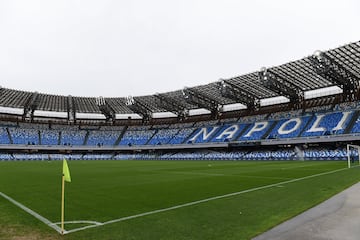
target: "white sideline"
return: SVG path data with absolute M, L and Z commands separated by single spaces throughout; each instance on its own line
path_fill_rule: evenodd
M 325 172 L 300 178 L 294 179 L 273 184 L 263 186 L 232 193 L 213 197 L 205 199 L 187 203 L 178 205 L 171 207 L 152 211 L 134 215 L 125 217 L 104 222 L 98 225 L 92 225 L 79 228 L 66 231 L 68 232 L 66 233 L 71 233 L 84 230 L 87 229 L 101 226 L 109 224 L 123 221 L 136 218 L 154 214 L 172 210 L 181 208 L 215 200 L 225 198 L 242 194 L 255 191 L 264 189 L 295 182 L 315 177 L 329 174 L 341 171 L 348 169 L 349 168 L 341 168 L 343 169 L 332 170 L 334 171 Z
M 30 209 L 22 204 L 18 202 L 12 198 L 1 192 L 0 193 L 1 196 L 22 209 L 26 212 L 33 216 L 44 223 L 58 232 L 61 233 L 61 228 L 55 225 L 50 221 L 44 217 Z
M 166 208 L 156 210 L 134 215 L 120 218 L 104 222 L 88 221 L 69 221 L 65 223 L 91 223 L 94 225 L 91 225 L 65 231 L 64 234 L 66 234 L 84 230 L 87 229 L 101 226 L 109 224 L 123 221 L 136 218 L 154 214 L 168 211 L 194 205 L 219 199 L 225 198 L 242 194 L 246 193 L 278 186 L 299 181 L 307 179 L 324 175 L 330 174 L 349 169 L 347 168 L 344 168 L 312 175 L 294 179 L 272 184 L 254 188 L 232 193 L 227 194 L 208 198 L 196 201 L 178 205 Z M 61 228 L 55 225 L 59 223 L 53 223 L 47 219 L 30 209 L 1 192 L 0 191 L 0 195 L 22 209 L 58 232 L 61 233 Z
M 79 220 L 75 221 L 65 221 L 64 224 L 76 224 L 87 223 L 97 225 L 102 225 L 102 223 L 96 221 L 82 220 Z M 55 222 L 57 223 L 53 223 L 50 225 L 59 225 L 62 223 L 60 222 Z

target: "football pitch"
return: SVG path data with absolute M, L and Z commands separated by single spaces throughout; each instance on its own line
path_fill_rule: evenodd
M 72 179 L 72 183 L 66 183 L 65 226 L 67 234 L 61 237 L 57 231 L 60 218 L 62 161 L 30 161 L 26 162 L 0 162 L 0 239 L 15 239 L 14 236 L 23 239 L 174 239 L 249 239 L 321 202 L 344 189 L 360 181 L 360 168 L 347 169 L 346 161 L 68 161 Z M 29 211 L 49 221 L 47 223 L 29 213 Z M 15 205 L 17 203 L 26 208 L 26 211 Z

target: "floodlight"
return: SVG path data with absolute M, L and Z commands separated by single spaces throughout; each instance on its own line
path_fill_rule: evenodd
M 315 57 L 319 60 L 321 60 L 323 58 L 322 54 L 323 54 L 320 50 L 316 50 L 313 55 Z

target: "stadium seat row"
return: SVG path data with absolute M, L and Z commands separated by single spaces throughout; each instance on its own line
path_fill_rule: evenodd
M 113 130 L 109 130 L 110 126 L 106 130 L 98 129 L 87 130 L 85 129 L 77 130 L 66 127 L 62 130 L 59 126 L 54 129 L 46 129 L 42 126 L 36 129 L 39 124 L 33 126 L 27 129 L 27 125 L 23 126 L 5 126 L 0 123 L 0 144 L 50 145 L 65 145 L 74 146 L 78 145 L 99 146 L 110 146 L 119 145 L 123 146 L 146 145 L 183 144 L 212 143 L 220 142 L 243 141 L 255 141 L 263 139 L 277 139 L 311 137 L 345 134 L 355 134 L 360 133 L 360 125 L 359 110 L 356 108 L 343 111 L 326 111 L 311 113 L 306 112 L 301 114 L 297 110 L 290 114 L 271 114 L 268 119 L 260 118 L 249 118 L 245 121 L 241 119 L 236 122 L 226 122 L 222 123 L 218 121 L 204 122 L 197 127 L 192 125 L 184 125 L 184 127 L 179 124 L 172 126 L 163 126 L 164 128 L 149 127 L 147 128 L 128 128 L 127 130 L 117 127 Z M 248 122 L 248 120 L 253 120 L 253 122 Z

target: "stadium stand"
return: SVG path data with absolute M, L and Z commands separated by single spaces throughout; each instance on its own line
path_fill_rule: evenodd
M 40 134 L 41 142 L 42 145 L 58 145 L 60 141 L 59 136 L 60 136 L 59 134 L 60 132 L 56 130 L 40 130 Z
M 348 135 L 360 133 L 360 125 L 358 105 L 349 105 L 357 108 L 346 107 L 346 111 L 324 111 L 323 109 L 313 113 L 305 112 L 301 116 L 297 111 L 292 113 L 284 112 L 280 112 L 275 115 L 271 115 L 265 120 L 246 123 L 237 122 L 221 124 L 216 121 L 205 121 L 197 125 L 200 127 L 181 127 L 181 124 L 173 125 L 165 125 L 160 128 L 155 129 L 149 126 L 138 126 L 126 128 L 117 126 L 112 131 L 110 126 L 106 126 L 106 130 L 102 130 L 98 127 L 90 130 L 82 128 L 80 131 L 78 127 L 55 125 L 50 129 L 46 129 L 46 125 L 42 124 L 37 124 L 31 125 L 27 124 L 16 127 L 0 127 L 0 140 L 2 144 L 45 145 L 66 145 L 73 146 L 77 145 L 100 146 L 115 146 L 119 140 L 119 145 L 133 146 L 134 145 L 157 145 L 190 144 L 217 143 L 257 141 L 264 139 L 289 139 L 303 137 L 314 137 L 336 135 Z M 339 109 L 336 104 L 334 109 Z M 120 135 L 124 130 L 122 138 Z M 256 120 L 259 118 L 252 118 L 251 119 Z
M 147 144 L 154 145 L 168 144 L 173 137 L 179 132 L 179 129 L 161 129 L 157 131 L 155 135 L 153 135 L 153 136 Z
M 98 145 L 96 146 L 111 145 L 109 146 L 115 145 L 116 142 L 119 137 L 121 130 L 114 131 L 104 130 L 93 130 L 89 132 L 89 133 L 86 145 Z
M 239 122 L 228 123 L 224 125 L 219 124 L 213 121 L 203 122 L 197 127 L 186 127 L 182 128 L 180 124 L 175 125 L 176 128 L 170 125 L 163 129 L 154 129 L 148 126 L 147 127 L 141 126 L 131 127 L 126 130 L 122 127 L 116 127 L 113 131 L 109 125 L 104 131 L 97 128 L 90 130 L 80 130 L 70 126 L 52 126 L 57 130 L 51 129 L 45 129 L 46 125 L 35 124 L 28 128 L 29 125 L 22 125 L 25 127 L 4 127 L 0 128 L 0 141 L 4 144 L 10 144 L 12 139 L 12 144 L 39 145 L 65 145 L 114 146 L 119 139 L 121 133 L 124 129 L 125 131 L 119 142 L 119 145 L 143 145 L 186 144 L 198 144 L 216 142 L 235 142 L 258 141 L 264 139 L 279 139 L 303 137 L 310 137 L 336 135 L 344 135 L 354 133 L 360 133 L 360 124 L 358 108 L 352 109 L 346 111 L 335 112 L 335 111 L 309 113 L 307 112 L 300 116 L 296 111 L 295 117 L 289 118 L 290 117 L 282 118 L 282 116 L 289 116 L 286 112 L 270 115 L 267 120 L 263 120 L 244 124 Z M 250 118 L 256 121 L 257 118 Z M 290 116 L 294 116 L 291 112 Z
M 10 141 L 8 133 L 6 128 L 2 127 L 0 127 L 0 144 L 10 144 Z
M 310 149 L 304 150 L 304 156 L 305 160 L 329 160 L 333 159 L 338 160 L 345 160 L 347 159 L 347 155 L 346 150 L 345 148 L 334 149 L 336 150 L 325 148 L 314 148 Z M 352 155 L 357 156 L 357 152 L 352 152 Z
M 108 98 L 62 96 L 0 88 L 0 160 L 57 160 L 65 158 L 75 160 L 137 159 L 188 160 L 296 160 L 300 157 L 295 148 L 302 149 L 304 160 L 346 159 L 345 143 L 360 144 L 360 60 L 360 42 L 354 42 L 335 49 L 325 51 L 285 64 L 199 86 L 164 93 L 145 96 Z M 308 98 L 307 93 L 335 86 L 341 89 L 340 93 Z M 266 100 L 279 97 L 285 97 L 288 101 L 265 104 Z M 223 106 L 240 104 L 244 106 L 237 110 L 225 111 Z M 154 118 L 155 113 L 171 113 L 177 117 Z M 190 114 L 191 110 L 196 111 L 201 109 L 206 113 Z M 37 111 L 47 111 L 49 115 L 37 115 Z M 62 113 L 66 116 L 51 115 L 50 113 Z M 17 109 L 15 113 L 7 109 Z M 93 116 L 103 115 L 102 119 Z
M 9 130 L 13 144 L 21 144 L 34 145 L 38 145 L 39 143 L 39 138 L 38 131 L 34 129 L 13 128 L 12 128 L 9 128 Z
M 7 153 L 1 153 L 0 156 L 0 161 L 11 161 L 15 159 L 9 154 Z
M 70 145 L 68 146 L 77 145 L 84 145 L 85 141 L 85 137 L 87 133 L 86 131 L 82 130 L 74 131 L 76 130 L 69 131 L 71 130 L 65 130 L 61 131 L 61 137 L 60 144 L 63 145 Z
M 239 124 L 241 125 L 235 124 L 227 124 L 223 126 L 217 131 L 222 134 L 218 134 L 216 137 L 211 138 L 210 142 L 227 142 L 236 140 L 241 133 L 246 127 L 248 125 L 244 124 Z
M 188 138 L 196 129 L 197 128 L 182 128 L 173 136 L 169 142 L 169 144 L 180 144 L 185 143 L 185 142 Z
M 133 145 L 145 145 L 151 138 L 155 133 L 157 131 L 153 130 L 128 130 L 124 135 L 119 144 L 122 145 L 126 145 L 130 146 Z
M 311 117 L 309 116 L 304 116 L 306 117 L 296 118 L 287 118 L 279 120 L 276 125 L 267 138 L 269 139 L 284 138 L 291 138 L 298 137 L 308 122 Z

